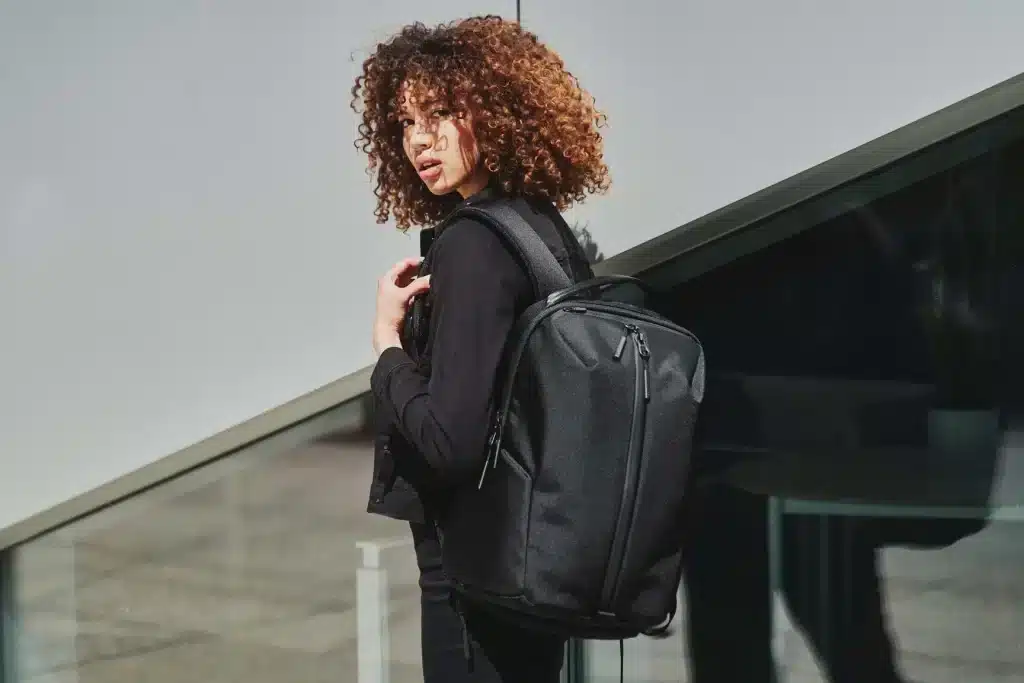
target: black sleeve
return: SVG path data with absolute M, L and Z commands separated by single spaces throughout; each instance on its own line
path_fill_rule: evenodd
M 496 375 L 502 352 L 518 311 L 532 291 L 526 273 L 498 236 L 485 226 L 466 218 L 447 227 L 433 248 L 431 278 L 433 303 L 430 324 L 432 335 L 430 378 L 423 376 L 405 351 L 395 348 L 384 350 L 371 376 L 371 386 L 381 408 L 390 412 L 389 416 L 441 480 L 455 483 L 476 476 L 484 461 Z

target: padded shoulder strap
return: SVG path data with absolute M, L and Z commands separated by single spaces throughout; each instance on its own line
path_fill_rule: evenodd
M 493 229 L 511 246 L 522 262 L 531 281 L 538 301 L 573 284 L 572 280 L 565 272 L 551 251 L 532 227 L 514 209 L 500 202 L 488 202 L 484 204 L 462 206 L 457 209 L 452 216 L 469 216 L 481 221 Z

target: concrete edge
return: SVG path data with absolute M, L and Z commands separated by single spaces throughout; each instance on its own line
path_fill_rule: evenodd
M 248 445 L 262 440 L 277 432 L 310 419 L 319 414 L 343 404 L 368 392 L 372 368 L 364 368 L 235 426 L 167 456 L 110 482 L 30 517 L 0 531 L 0 552 L 17 545 L 202 466 L 229 455 Z

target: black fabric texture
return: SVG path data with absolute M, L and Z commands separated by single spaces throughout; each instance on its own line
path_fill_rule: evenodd
M 449 500 L 451 488 L 473 477 L 483 460 L 493 392 L 502 350 L 514 323 L 533 300 L 531 281 L 520 259 L 494 230 L 469 217 L 459 217 L 422 232 L 420 242 L 424 262 L 420 272 L 433 275 L 431 292 L 414 303 L 403 330 L 403 350 L 388 349 L 378 361 L 371 378 L 376 431 L 374 469 L 367 511 L 423 524 L 428 519 L 427 506 L 438 516 Z M 573 280 L 592 278 L 590 265 L 563 218 L 550 203 L 506 198 L 493 188 L 488 188 L 462 203 L 466 207 L 497 203 L 510 209 L 524 220 L 556 258 L 563 271 Z
M 521 624 L 566 636 L 616 639 L 654 630 L 673 615 L 682 564 L 691 450 L 698 408 L 703 397 L 704 357 L 700 343 L 689 332 L 649 311 L 605 297 L 605 289 L 581 290 L 579 298 L 548 298 L 535 302 L 517 321 L 504 354 L 495 423 L 483 463 L 478 462 L 477 485 L 455 488 L 444 522 L 444 570 L 467 601 Z M 507 230 L 520 258 L 539 272 L 549 268 L 550 260 L 537 257 L 530 242 Z M 535 299 L 551 292 L 543 276 L 531 277 Z M 488 224 L 504 226 L 500 212 Z
M 557 683 L 563 663 L 565 639 L 524 630 L 479 611 L 465 610 L 466 628 L 473 650 L 473 667 L 470 671 L 465 658 L 462 621 L 452 602 L 450 586 L 443 572 L 441 550 L 433 525 L 413 523 L 412 529 L 421 587 L 421 637 L 424 683 Z
M 692 441 L 704 387 L 704 352 L 698 340 L 685 329 L 604 287 L 566 288 L 593 277 L 578 261 L 581 249 L 553 210 L 492 195 L 469 202 L 437 228 L 421 271 L 432 275 L 431 293 L 419 304 L 419 318 L 406 325 L 403 347 L 382 354 L 371 380 L 382 428 L 370 509 L 397 516 L 387 499 L 405 495 L 405 515 L 435 523 L 442 536 L 443 573 L 467 609 L 522 628 L 563 637 L 624 638 L 655 631 L 674 615 L 682 566 Z

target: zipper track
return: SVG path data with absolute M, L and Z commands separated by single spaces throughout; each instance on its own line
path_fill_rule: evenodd
M 649 377 L 647 364 L 649 355 L 643 333 L 635 326 L 627 324 L 625 334 L 633 340 L 634 352 L 635 380 L 633 417 L 631 424 L 626 469 L 618 517 L 609 554 L 608 566 L 602 588 L 599 608 L 606 613 L 613 613 L 613 606 L 623 565 L 627 534 L 633 520 L 646 428 L 647 403 L 650 397 Z

